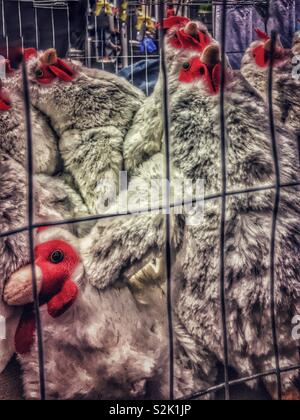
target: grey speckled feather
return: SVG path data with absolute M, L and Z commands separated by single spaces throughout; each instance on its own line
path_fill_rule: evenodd
M 27 163 L 27 156 L 26 133 L 24 106 L 22 92 L 18 92 L 15 85 L 17 83 L 22 83 L 20 79 L 20 73 L 18 72 L 11 76 L 7 77 L 4 85 L 12 102 L 12 109 L 9 111 L 4 111 L 0 112 L 0 134 L 1 138 L 0 145 L 0 151 L 9 155 L 23 166 L 26 167 Z M 42 173 L 52 175 L 56 173 L 59 167 L 59 158 L 57 144 L 57 139 L 55 134 L 48 122 L 46 117 L 39 111 L 32 107 L 31 109 L 32 127 L 33 153 L 34 169 L 35 173 Z
M 269 262 L 272 210 L 275 191 L 268 189 L 259 193 L 242 194 L 228 198 L 226 213 L 226 294 L 228 318 L 230 363 L 240 377 L 274 368 L 273 351 L 270 318 L 270 285 Z M 180 343 L 179 354 L 183 354 L 192 362 L 194 377 L 201 388 L 216 383 L 217 367 L 223 356 L 219 289 L 220 199 L 206 202 L 204 220 L 197 226 L 189 226 L 179 216 L 173 219 L 174 236 L 176 260 L 173 273 L 177 276 L 173 304 L 176 317 L 177 339 Z M 178 84 L 176 71 L 170 81 L 171 127 L 172 142 L 171 146 L 173 175 L 179 170 L 180 176 L 205 180 L 205 194 L 219 193 L 221 184 L 219 106 L 219 96 L 208 96 L 200 82 L 190 85 Z M 228 80 L 226 102 L 228 189 L 233 190 L 274 185 L 275 180 L 267 113 L 264 103 L 258 94 L 237 72 Z M 101 289 L 121 278 L 126 278 L 128 273 L 161 252 L 164 241 L 163 218 L 158 215 L 141 215 L 98 224 L 90 236 L 90 243 L 86 252 L 90 254 L 88 265 L 92 282 Z M 283 189 L 281 198 L 276 246 L 276 296 L 279 338 L 282 365 L 299 363 L 298 345 L 292 338 L 292 318 L 299 303 L 299 269 L 298 256 L 300 243 L 298 222 L 300 209 L 299 192 L 296 187 Z M 282 183 L 294 182 L 299 176 L 299 165 L 296 145 L 292 133 L 279 126 L 276 132 L 279 149 Z M 163 173 L 163 159 L 155 154 L 149 161 L 140 166 L 136 173 L 138 178 L 150 178 L 154 174 Z M 293 389 L 294 372 L 283 377 L 283 391 L 287 392 Z M 137 190 L 133 199 L 147 203 L 147 191 Z M 274 377 L 264 379 L 270 393 L 274 395 Z M 180 389 L 180 393 L 188 392 L 194 387 L 190 385 Z M 102 272 L 101 280 L 95 277 L 96 268 Z
M 276 122 L 284 124 L 298 135 L 300 128 L 300 102 L 299 98 L 300 86 L 300 78 L 295 74 L 296 68 L 296 63 L 293 64 L 293 60 L 299 55 L 299 45 L 295 39 L 295 43 L 293 49 L 285 51 L 286 58 L 279 64 L 274 67 L 273 74 L 274 79 L 273 88 L 273 101 L 275 106 L 276 116 Z M 247 50 L 243 58 L 242 63 L 241 71 L 243 75 L 254 88 L 261 94 L 265 101 L 267 101 L 269 68 L 261 68 L 256 65 L 251 52 L 254 47 L 260 44 L 259 41 L 252 44 Z
M 97 213 L 98 205 L 98 198 L 107 195 L 109 200 L 111 192 L 107 186 L 107 181 L 113 182 L 118 192 L 119 184 L 119 172 L 123 167 L 123 141 L 135 114 L 141 105 L 144 98 L 143 94 L 124 80 L 114 75 L 100 71 L 90 72 L 74 64 L 77 75 L 73 82 L 67 83 L 56 80 L 51 85 L 43 86 L 33 81 L 30 88 L 32 104 L 48 117 L 59 138 L 59 148 L 64 164 L 64 170 L 73 176 L 77 188 L 91 213 Z M 37 62 L 34 60 L 29 63 L 29 74 L 34 80 Z

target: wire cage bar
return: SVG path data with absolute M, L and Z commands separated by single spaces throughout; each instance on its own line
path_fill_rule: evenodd
M 225 105 L 226 27 L 228 7 L 236 2 L 223 0 L 211 2 L 178 1 L 173 3 L 177 8 L 177 13 L 193 17 L 197 11 L 194 6 L 204 5 L 222 6 L 221 35 L 222 66 L 221 75 L 220 106 L 222 189 L 219 194 L 194 199 L 192 203 L 220 199 L 222 204 L 222 213 L 220 231 L 220 304 L 222 315 L 222 329 L 220 333 L 223 339 L 224 357 L 223 363 L 224 371 L 224 380 L 216 386 L 207 389 L 197 390 L 181 399 L 188 400 L 198 399 L 224 389 L 226 401 L 231 399 L 231 387 L 269 376 L 276 376 L 278 400 L 282 399 L 282 390 L 281 377 L 283 373 L 300 370 L 300 365 L 281 367 L 278 340 L 276 314 L 275 291 L 276 283 L 275 262 L 276 232 L 281 190 L 293 186 L 300 186 L 300 180 L 287 185 L 281 182 L 273 105 L 273 68 L 276 34 L 272 32 L 271 59 L 268 83 L 268 102 L 270 129 L 270 136 L 275 172 L 275 184 L 234 191 L 228 190 L 226 161 L 227 145 Z M 275 369 L 230 381 L 226 301 L 226 201 L 228 197 L 270 190 L 275 193 L 270 238 L 271 251 L 270 256 L 270 311 L 272 324 L 273 344 L 275 363 Z M 33 223 L 33 155 L 28 77 L 25 64 L 23 64 L 24 97 L 28 154 L 28 225 L 10 231 L 0 232 L 0 239 L 27 231 L 31 260 L 34 296 L 34 302 L 37 324 L 40 382 L 40 399 L 46 399 L 44 365 L 43 330 L 41 322 L 34 261 L 34 245 L 33 234 L 35 230 L 41 227 L 58 226 L 134 215 L 135 211 L 124 214 L 115 213 L 104 215 L 99 214 L 73 219 L 47 221 L 47 223 Z M 170 117 L 168 86 L 168 75 L 166 65 L 164 34 L 162 27 L 165 11 L 166 2 L 158 0 L 149 2 L 130 2 L 131 8 L 145 6 L 146 17 L 151 14 L 162 25 L 157 37 L 158 49 L 156 56 L 160 58 L 160 66 L 163 83 L 163 111 L 162 116 L 164 131 L 166 174 L 167 181 L 171 179 L 170 160 Z M 170 400 L 174 400 L 174 335 L 172 297 L 172 264 L 171 227 L 170 211 L 166 211 L 166 238 L 165 253 L 167 280 L 167 306 L 169 329 L 170 390 L 169 391 Z M 95 15 L 91 16 L 91 5 L 87 3 L 85 52 L 82 57 L 89 66 L 93 65 L 93 60 L 106 70 L 105 53 L 96 47 L 103 46 L 102 33 L 99 40 L 98 23 Z M 52 45 L 55 48 L 55 10 L 64 10 L 67 14 L 67 39 L 68 51 L 72 48 L 70 21 L 70 3 L 77 0 L 56 2 L 39 0 L 33 2 L 35 21 L 35 44 L 39 48 L 38 12 L 41 8 L 51 13 Z M 132 41 L 134 36 L 133 14 L 129 13 L 126 22 L 120 23 L 119 30 L 123 40 L 122 48 L 128 52 L 117 57 L 111 70 L 118 73 L 120 64 L 133 66 L 137 58 Z M 33 3 L 28 0 L 11 0 L 17 3 L 19 26 L 19 36 L 24 46 L 24 35 L 22 21 L 22 3 Z M 1 0 L 2 14 L 2 33 L 8 45 L 8 39 L 5 21 L 5 0 Z M 156 210 L 169 210 L 183 204 L 167 202 L 165 206 L 160 206 Z M 240 5 L 268 4 L 261 1 L 240 1 Z M 215 24 L 213 7 L 210 11 L 212 28 Z M 151 210 L 140 210 L 135 214 L 143 214 Z M 147 61 L 149 57 L 147 53 L 143 56 Z M 92 21 L 94 28 L 90 27 Z

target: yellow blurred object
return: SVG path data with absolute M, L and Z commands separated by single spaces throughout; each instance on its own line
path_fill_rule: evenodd
M 146 25 L 146 29 L 149 31 L 153 31 L 156 29 L 156 25 L 152 17 L 148 16 L 147 16 L 141 12 L 138 12 L 137 16 L 137 20 L 136 29 L 139 31 L 141 31 L 143 27 L 143 25 Z
M 123 23 L 127 21 L 128 14 L 127 9 L 128 11 L 128 1 L 126 0 L 127 1 L 123 1 L 121 6 L 120 19 L 122 23 L 123 21 Z
M 98 16 L 100 15 L 103 10 L 104 10 L 106 14 L 112 15 L 114 11 L 114 7 L 108 2 L 110 1 L 104 0 L 98 0 L 96 4 L 95 15 Z

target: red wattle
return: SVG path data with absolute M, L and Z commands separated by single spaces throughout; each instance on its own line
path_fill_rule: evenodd
M 255 31 L 259 38 L 265 41 L 268 41 L 270 38 L 268 34 L 262 31 L 258 28 L 256 28 Z
M 76 299 L 78 295 L 78 288 L 76 284 L 70 279 L 64 283 L 63 287 L 60 292 L 53 297 L 47 304 L 48 310 L 49 315 L 56 318 L 62 315 L 72 306 Z
M 35 263 L 42 273 L 42 286 L 39 295 L 39 306 L 47 304 L 48 312 L 51 317 L 56 318 L 65 313 L 73 304 L 77 298 L 79 290 L 77 285 L 70 277 L 74 272 L 80 261 L 79 255 L 72 246 L 63 240 L 51 240 L 38 244 L 35 248 Z M 16 351 L 20 354 L 24 354 L 29 353 L 34 342 L 35 329 L 36 327 L 33 305 L 31 304 L 24 307 L 23 313 L 16 332 L 15 339 Z M 55 258 L 55 254 L 59 254 L 60 258 Z
M 12 109 L 12 105 L 11 101 L 6 93 L 1 90 L 0 91 L 0 111 L 10 111 L 8 110 Z
M 30 352 L 32 346 L 34 342 L 34 337 L 36 326 L 35 317 L 32 305 L 25 307 L 20 321 L 15 335 L 15 347 L 18 354 L 24 355 Z
M 258 66 L 263 68 L 268 66 L 269 62 L 269 61 L 266 56 L 266 53 L 264 45 L 260 45 L 254 48 L 252 53 L 256 63 Z
M 218 93 L 220 88 L 221 70 L 221 64 L 219 63 L 215 65 L 212 69 L 209 69 L 206 64 L 202 63 L 198 57 L 194 57 L 190 62 L 190 67 L 187 69 L 182 69 L 179 76 L 179 81 L 186 83 L 191 83 L 198 80 L 202 80 L 209 91 L 209 93 L 213 95 Z
M 61 80 L 66 82 L 70 82 L 74 80 L 75 76 L 75 73 L 71 67 L 67 65 L 64 61 L 58 58 L 56 64 L 50 65 L 44 65 L 40 66 L 41 74 L 41 76 L 37 77 L 37 81 L 42 84 L 49 84 L 51 83 L 57 78 Z

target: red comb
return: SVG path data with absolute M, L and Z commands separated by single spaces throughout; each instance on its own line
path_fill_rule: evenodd
M 38 53 L 36 49 L 34 48 L 26 48 L 28 49 L 24 49 L 23 53 L 25 61 L 27 62 L 28 61 L 32 58 L 34 58 L 38 56 Z
M 57 62 L 51 65 L 45 64 L 40 67 L 41 72 L 41 76 L 37 77 L 37 81 L 41 84 L 45 84 L 45 85 L 49 84 L 55 80 L 55 79 L 59 79 L 65 82 L 72 82 L 75 78 L 75 73 L 71 67 L 64 61 L 57 57 Z
M 169 5 L 167 8 L 167 15 L 168 19 L 170 17 L 175 16 L 175 11 L 174 6 Z
M 175 26 L 184 26 L 191 21 L 190 20 L 190 19 L 180 16 L 169 16 L 168 18 L 164 19 L 163 25 L 163 29 L 169 29 Z M 160 27 L 160 23 L 156 26 L 159 28 Z
M 268 41 L 270 38 L 268 34 L 262 31 L 258 28 L 255 28 L 255 31 L 258 36 L 261 40 Z
M 198 35 L 198 39 L 186 33 L 183 28 L 182 28 L 177 31 L 176 36 L 170 39 L 170 43 L 172 47 L 178 49 L 195 50 L 201 52 L 203 51 L 205 47 L 209 45 L 211 41 L 210 37 L 205 33 L 201 31 L 199 31 Z

